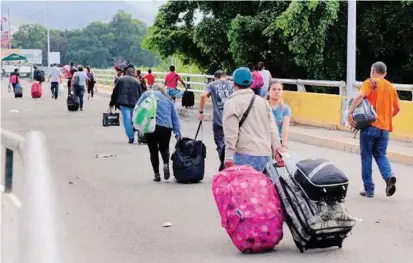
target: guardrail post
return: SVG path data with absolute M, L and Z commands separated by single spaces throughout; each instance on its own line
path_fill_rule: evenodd
M 306 92 L 306 90 L 305 85 L 301 84 L 300 81 L 302 80 L 298 79 L 296 83 L 297 87 L 297 91 L 300 92 Z
M 186 84 L 186 88 L 189 89 L 191 89 L 191 84 Z M 190 77 L 189 76 L 187 77 L 186 78 L 187 83 L 191 82 L 190 81 Z
M 339 95 L 342 96 L 346 96 L 346 82 L 342 81 L 341 82 L 339 88 Z
M 12 150 L 6 148 L 6 152 L 5 169 L 4 185 L 5 187 L 4 191 L 9 194 L 12 190 L 13 174 L 13 163 L 14 155 Z

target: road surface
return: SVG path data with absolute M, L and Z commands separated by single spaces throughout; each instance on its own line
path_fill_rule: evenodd
M 398 182 L 396 195 L 390 199 L 385 196 L 384 185 L 375 166 L 376 198 L 366 199 L 358 195 L 361 185 L 359 155 L 292 142 L 289 147 L 290 155 L 296 158 L 316 157 L 330 159 L 350 177 L 350 184 L 346 206 L 351 215 L 361 219 L 345 242 L 342 249 L 336 248 L 310 251 L 300 254 L 293 242 L 288 228 L 284 228 L 285 237 L 273 253 L 245 255 L 238 252 L 221 226 L 219 217 L 211 190 L 211 182 L 218 166 L 218 160 L 212 136 L 212 123 L 204 123 L 203 138 L 208 150 L 206 162 L 206 178 L 202 183 L 193 185 L 178 185 L 172 179 L 168 182 L 154 183 L 147 145 L 128 144 L 122 127 L 102 127 L 102 113 L 107 110 L 108 98 L 96 96 L 93 100 L 85 100 L 84 112 L 68 112 L 65 104 L 66 94 L 56 100 L 50 99 L 50 90 L 45 83 L 43 98 L 35 100 L 30 97 L 29 84 L 25 83 L 25 91 L 23 99 L 16 99 L 7 92 L 6 85 L 2 81 L 2 128 L 24 135 L 28 130 L 40 130 L 46 135 L 51 158 L 51 166 L 55 180 L 54 185 L 57 195 L 59 222 L 59 244 L 61 248 L 62 262 L 69 263 L 134 263 L 138 262 L 147 263 L 175 262 L 184 263 L 203 262 L 218 263 L 253 262 L 303 263 L 324 262 L 403 263 L 412 262 L 413 254 L 413 167 L 392 163 Z M 183 136 L 194 136 L 197 125 L 196 119 L 181 119 Z M 11 258 L 13 249 L 6 248 L 13 245 L 11 228 L 6 227 L 3 239 L 5 258 Z M 110 158 L 95 158 L 95 154 L 116 154 Z M 167 221 L 172 223 L 173 227 L 163 228 L 162 224 Z M 14 224 L 10 218 L 5 224 Z M 171 152 L 175 142 L 171 141 Z

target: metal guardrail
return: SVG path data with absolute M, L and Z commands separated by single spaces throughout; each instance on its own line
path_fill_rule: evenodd
M 339 96 L 346 96 L 346 82 L 344 81 L 313 80 L 291 79 L 282 79 L 274 78 L 273 80 L 279 81 L 284 84 L 295 85 L 297 86 L 297 92 L 306 92 L 306 86 L 329 87 L 334 87 L 339 89 Z M 215 78 L 211 75 L 194 74 L 184 73 L 179 73 L 180 75 L 185 81 L 189 86 L 189 90 L 200 93 L 203 92 L 204 86 Z M 100 80 L 107 81 L 113 81 L 115 74 L 113 70 L 105 70 L 95 69 L 95 75 L 98 81 Z M 413 84 L 403 84 L 393 83 L 396 89 L 400 91 L 408 91 L 412 92 L 412 98 L 413 96 Z M 158 78 L 160 76 L 164 76 L 168 73 L 164 72 L 152 72 L 158 77 L 155 82 L 162 83 L 164 78 Z M 355 89 L 359 89 L 362 83 L 357 81 L 353 85 Z M 193 81 L 193 79 L 197 79 L 197 81 Z M 231 76 L 228 77 L 231 79 Z
M 17 259 L 12 262 L 25 263 L 57 263 L 62 262 L 58 252 L 56 214 L 56 211 L 54 191 L 55 186 L 52 185 L 52 177 L 49 164 L 49 158 L 44 135 L 40 132 L 30 132 L 24 137 L 5 130 L 1 129 L 1 141 L 2 145 L 5 149 L 5 167 L 2 182 L 4 189 L 4 193 L 1 193 L 3 199 L 9 199 L 16 209 L 19 209 L 19 218 L 15 220 L 18 224 L 18 248 Z M 23 161 L 24 173 L 21 198 L 15 195 L 13 186 L 14 166 L 14 160 L 15 154 L 20 155 Z M 2 247 L 7 239 L 4 235 L 4 228 L 0 237 L 3 240 Z M 7 251 L 2 250 L 2 259 Z M 4 217 L 3 212 L 0 216 Z

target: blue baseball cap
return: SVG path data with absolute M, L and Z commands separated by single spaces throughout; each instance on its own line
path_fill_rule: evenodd
M 233 82 L 239 86 L 247 88 L 251 85 L 253 80 L 252 75 L 249 69 L 245 67 L 241 67 L 237 69 L 236 69 L 233 74 Z

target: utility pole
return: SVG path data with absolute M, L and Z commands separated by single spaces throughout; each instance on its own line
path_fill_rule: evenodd
M 9 45 L 9 49 L 11 49 L 11 29 L 10 25 L 11 27 L 11 21 L 10 23 L 11 16 L 10 18 L 11 11 L 9 7 L 8 12 L 8 34 L 7 38 L 8 36 Z
M 356 10 L 357 0 L 348 0 L 348 23 L 347 30 L 348 28 L 347 37 L 347 73 L 346 82 L 347 86 L 346 89 L 347 97 L 354 97 L 354 88 L 353 86 L 356 80 L 356 25 L 357 21 L 356 16 Z
M 46 19 L 47 35 L 47 67 L 50 67 L 50 30 L 49 26 L 48 11 L 48 1 L 46 1 Z

